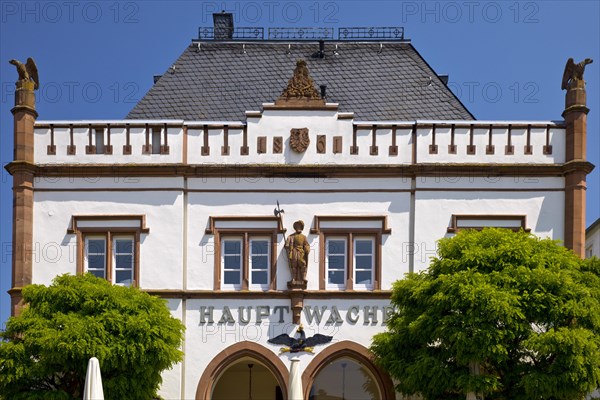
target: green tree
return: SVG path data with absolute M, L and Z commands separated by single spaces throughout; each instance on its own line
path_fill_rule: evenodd
M 421 394 L 426 399 L 465 399 L 465 393 L 481 393 L 488 399 L 518 400 L 523 399 L 581 399 L 600 383 L 600 263 L 597 259 L 583 260 L 554 241 L 538 238 L 528 233 L 497 229 L 485 229 L 481 231 L 465 231 L 439 242 L 438 254 L 427 271 L 411 274 L 394 284 L 392 298 L 395 311 L 389 321 L 386 332 L 375 336 L 371 349 L 376 357 L 376 362 L 398 381 L 397 390 L 407 395 Z M 476 365 L 480 370 L 480 374 L 474 373 Z
M 182 353 L 179 349 L 182 339 L 184 327 L 178 319 L 172 317 L 164 301 L 134 288 L 114 286 L 105 280 L 87 274 L 83 276 L 63 275 L 55 278 L 51 286 L 31 285 L 23 289 L 23 296 L 27 305 L 20 316 L 10 318 L 2 335 L 5 341 L 0 343 L 0 396 L 4 399 L 81 399 L 88 361 L 92 357 L 97 357 L 100 363 L 105 399 L 150 399 L 155 396 L 161 380 L 160 373 L 182 359 Z

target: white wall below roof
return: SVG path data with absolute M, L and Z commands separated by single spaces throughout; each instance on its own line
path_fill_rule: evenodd
M 169 147 L 169 155 L 150 154 L 150 155 L 142 154 L 142 148 L 146 141 L 146 135 L 145 128 L 140 126 L 130 127 L 130 135 L 131 155 L 123 155 L 123 147 L 126 143 L 126 128 L 122 126 L 112 127 L 110 139 L 113 150 L 113 155 L 99 154 L 86 154 L 86 147 L 89 143 L 89 127 L 75 126 L 73 130 L 73 143 L 76 147 L 76 155 L 67 155 L 67 147 L 70 143 L 70 127 L 54 127 L 54 143 L 56 147 L 56 155 L 47 155 L 47 146 L 51 144 L 50 128 L 34 128 L 34 159 L 37 164 L 124 164 L 137 163 L 145 164 L 162 163 L 181 163 L 183 147 L 183 129 L 179 127 L 167 127 L 167 143 Z M 92 128 L 92 144 L 95 144 L 95 132 Z M 161 144 L 164 140 L 164 134 L 161 132 Z M 107 134 L 105 129 L 105 142 L 107 146 Z M 150 144 L 152 140 L 152 131 L 149 135 Z M 134 121 L 122 121 L 122 124 L 129 123 Z
M 308 276 L 310 290 L 318 290 L 318 236 L 308 233 L 315 215 L 387 215 L 392 234 L 383 236 L 382 265 L 382 289 L 388 289 L 408 271 L 409 216 L 411 180 L 399 178 L 286 179 L 282 178 L 200 178 L 188 178 L 188 241 L 184 243 L 183 226 L 183 178 L 140 178 L 135 182 L 110 178 L 79 178 L 41 179 L 35 182 L 36 189 L 44 189 L 34 194 L 34 243 L 40 243 L 39 258 L 34 261 L 33 282 L 47 284 L 59 273 L 75 273 L 75 257 L 69 258 L 68 250 L 74 253 L 75 237 L 66 233 L 72 214 L 145 214 L 150 233 L 142 235 L 141 260 L 141 286 L 145 289 L 183 289 L 183 246 L 187 246 L 187 290 L 213 290 L 213 236 L 205 233 L 209 216 L 250 215 L 272 216 L 277 199 L 285 210 L 284 221 L 289 234 L 293 222 L 299 218 L 305 220 L 305 231 L 312 248 Z M 563 238 L 564 178 L 514 178 L 446 177 L 416 178 L 415 241 L 419 247 L 415 261 L 415 271 L 427 268 L 429 256 L 435 255 L 435 240 L 447 235 L 451 214 L 504 214 L 527 215 L 527 222 L 533 233 L 558 239 Z M 254 307 L 265 305 L 270 307 L 291 305 L 288 299 L 243 299 L 222 299 L 186 300 L 185 398 L 193 398 L 203 369 L 214 356 L 230 345 L 245 339 L 256 341 L 277 354 L 279 347 L 266 343 L 266 339 L 282 332 L 294 334 L 289 312 L 281 324 L 273 315 L 258 325 L 254 319 L 248 324 L 218 324 L 223 306 L 228 305 L 234 311 L 240 305 Z M 333 334 L 335 340 L 351 340 L 368 347 L 373 334 L 383 331 L 381 308 L 388 304 L 386 300 L 306 299 L 305 306 L 327 308 L 320 323 L 308 324 L 303 313 L 308 336 L 316 333 Z M 179 364 L 169 371 L 165 371 L 161 394 L 166 398 L 180 398 L 183 365 Z M 284 290 L 290 277 L 283 247 L 283 235 L 278 235 L 278 289 Z M 214 307 L 215 324 L 200 324 L 200 306 Z M 364 306 L 378 307 L 379 322 L 364 324 Z M 178 300 L 170 300 L 169 307 L 174 315 L 182 319 L 184 304 Z M 333 306 L 337 307 L 343 320 L 341 325 L 327 324 Z M 359 305 L 359 322 L 351 323 L 346 316 L 352 305 Z M 301 354 L 301 373 L 312 358 L 309 354 Z M 57 258 L 48 252 L 57 248 L 63 253 Z M 289 355 L 282 355 L 282 359 L 289 368 Z
M 513 190 L 517 191 L 522 190 L 536 190 L 542 192 L 547 190 L 560 189 L 564 189 L 564 177 L 531 177 L 524 174 L 520 176 L 508 177 L 496 177 L 492 171 L 488 177 L 474 177 L 467 171 L 461 176 L 445 176 L 440 174 L 440 176 L 417 177 L 415 182 L 417 189 L 427 189 L 446 190 L 467 189 L 475 191 L 480 189 L 489 190 Z
M 545 192 L 496 192 L 492 191 L 478 192 L 455 192 L 449 191 L 416 191 L 415 223 L 415 271 L 423 270 L 428 267 L 430 258 L 436 256 L 436 241 L 449 235 L 447 231 L 453 214 L 477 214 L 488 215 L 493 214 L 526 215 L 527 219 L 527 228 L 530 228 L 532 233 L 538 236 L 559 240 L 564 238 L 564 195 L 563 191 Z
M 280 192 L 286 192 L 294 193 L 300 191 L 339 191 L 344 190 L 352 193 L 358 190 L 364 191 L 371 190 L 375 191 L 388 190 L 410 190 L 411 184 L 410 178 L 348 178 L 326 177 L 301 178 L 295 177 L 282 178 L 266 177 L 253 177 L 235 176 L 233 177 L 211 178 L 189 178 L 188 183 L 188 189 L 202 191 L 233 190 L 238 191 L 272 191 L 272 195 L 275 200 Z M 322 171 L 326 173 L 326 165 Z M 244 171 L 240 168 L 240 173 Z
M 105 177 L 60 177 L 38 176 L 34 178 L 34 185 L 35 189 L 42 189 L 55 190 L 59 189 L 78 190 L 89 190 L 110 189 L 134 191 L 148 189 L 166 189 L 181 190 L 184 188 L 183 183 L 184 177 L 138 177 L 116 176 L 107 178 Z
M 600 226 L 596 226 L 596 228 L 591 231 L 586 237 L 585 248 L 586 246 L 586 258 L 587 256 L 587 252 L 591 247 L 592 256 L 600 257 Z
M 73 215 L 133 214 L 146 216 L 146 223 L 151 233 L 141 235 L 140 268 L 140 287 L 147 289 L 182 289 L 182 284 L 183 200 L 180 192 L 167 191 L 153 192 L 151 196 L 141 192 L 113 192 L 92 191 L 88 192 L 35 192 L 33 216 L 34 224 L 34 235 L 33 240 L 40 253 L 34 258 L 33 283 L 49 284 L 55 276 L 64 273 L 76 274 L 76 235 L 67 233 Z
M 186 338 L 185 399 L 194 399 L 199 381 L 205 368 L 214 357 L 231 345 L 246 340 L 260 344 L 282 360 L 289 370 L 291 364 L 290 359 L 295 356 L 300 357 L 300 375 L 315 356 L 308 353 L 297 353 L 293 355 L 288 353 L 278 354 L 281 346 L 268 343 L 268 339 L 284 333 L 294 336 L 296 327 L 291 320 L 291 314 L 283 310 L 274 312 L 274 306 L 290 307 L 289 299 L 231 299 L 207 300 L 191 299 L 187 301 L 186 320 Z M 384 331 L 383 318 L 383 308 L 390 305 L 388 300 L 335 299 L 329 300 L 317 300 L 307 299 L 304 304 L 312 309 L 326 307 L 320 324 L 314 318 L 312 324 L 308 322 L 304 310 L 301 316 L 307 337 L 317 333 L 333 336 L 332 343 L 344 340 L 350 340 L 368 348 L 374 334 Z M 251 307 L 251 319 L 248 324 L 238 323 L 238 308 L 240 307 Z M 229 307 L 236 324 L 218 323 L 224 306 Z M 333 305 L 337 308 L 343 322 L 339 324 L 327 324 Z M 256 306 L 269 306 L 270 314 L 257 323 Z M 209 307 L 213 307 L 213 319 L 214 323 L 210 324 L 207 317 L 201 322 L 201 306 L 207 312 Z M 351 319 L 358 318 L 356 322 L 349 321 L 347 317 L 348 309 L 353 306 L 359 306 L 359 313 L 352 312 Z M 366 311 L 375 312 L 377 322 L 370 316 L 365 324 L 365 306 L 370 308 Z M 315 346 L 317 354 L 329 345 Z M 178 398 L 180 394 L 170 394 L 168 398 Z M 283 322 L 279 322 L 279 312 L 283 313 Z
M 530 144 L 532 148 L 532 155 L 525 154 L 527 127 L 516 127 L 511 129 L 511 143 L 514 147 L 514 155 L 505 155 L 505 147 L 508 143 L 508 131 L 507 122 L 500 126 L 492 129 L 492 144 L 494 148 L 494 154 L 486 154 L 486 147 L 489 143 L 489 126 L 481 125 L 486 122 L 479 120 L 480 124 L 474 125 L 473 142 L 475 146 L 475 154 L 467 154 L 467 147 L 470 143 L 470 127 L 455 127 L 455 136 L 456 154 L 449 154 L 448 147 L 451 143 L 451 126 L 437 126 L 435 140 L 438 150 L 437 154 L 430 154 L 429 145 L 433 143 L 433 127 L 421 128 L 417 129 L 417 159 L 419 163 L 498 163 L 502 164 L 515 163 L 532 163 L 541 164 L 564 163 L 565 151 L 565 128 L 549 127 L 549 142 L 553 149 L 552 154 L 543 154 L 543 147 L 546 143 L 546 132 L 544 127 L 532 127 L 530 131 Z
M 243 130 L 241 122 L 223 121 L 207 121 L 209 154 L 204 156 L 201 151 L 204 144 L 204 123 L 176 121 L 187 126 L 187 163 L 192 164 L 221 164 L 234 165 L 257 164 L 318 165 L 341 165 L 408 164 L 412 162 L 412 126 L 417 123 L 417 159 L 418 163 L 559 164 L 565 161 L 565 129 L 550 121 L 473 121 L 473 143 L 476 148 L 475 154 L 467 154 L 467 146 L 471 143 L 470 121 L 436 121 L 435 143 L 438 147 L 438 154 L 431 154 L 429 148 L 433 141 L 433 121 L 357 121 L 350 119 L 338 119 L 339 113 L 335 111 L 295 110 L 264 110 L 261 118 L 249 117 L 247 121 L 247 137 L 248 155 L 240 155 L 243 144 Z M 76 155 L 67 155 L 67 147 L 70 142 L 70 128 L 63 125 L 54 128 L 55 155 L 47 155 L 47 147 L 50 143 L 50 128 L 44 128 L 40 122 L 35 130 L 35 161 L 40 164 L 98 164 L 121 165 L 133 163 L 148 164 L 170 164 L 183 162 L 184 136 L 182 126 L 168 127 L 168 144 L 170 148 L 168 155 L 142 155 L 142 148 L 146 140 L 145 126 L 134 120 L 127 120 L 111 128 L 112 155 L 86 154 L 85 148 L 89 143 L 89 129 L 84 121 L 74 121 L 73 142 L 76 146 Z M 290 130 L 296 128 L 309 128 L 310 144 L 305 152 L 297 153 L 290 148 Z M 125 123 L 136 124 L 130 128 L 131 155 L 123 155 L 123 146 L 126 142 Z M 393 144 L 391 124 L 397 125 L 396 134 L 397 155 L 389 155 L 389 147 Z M 283 150 L 280 155 L 273 152 L 273 137 L 283 137 Z M 322 154 L 317 152 L 317 135 L 326 135 L 326 151 Z M 342 153 L 333 153 L 333 136 L 342 136 Z M 511 131 L 510 139 L 515 154 L 507 155 L 504 150 L 509 140 L 508 123 L 515 124 Z M 231 125 L 228 130 L 229 155 L 222 155 L 222 148 L 225 143 L 224 125 Z M 451 123 L 457 123 L 454 134 L 455 154 L 449 154 L 448 146 L 451 142 Z M 496 147 L 493 154 L 487 154 L 486 147 L 489 143 L 489 124 L 494 125 L 492 131 L 492 145 Z M 257 137 L 266 137 L 266 153 L 258 154 Z M 350 154 L 350 148 L 353 143 L 353 127 L 356 126 L 356 142 L 359 154 Z M 524 154 L 527 141 L 527 125 L 531 125 L 530 134 L 531 154 Z M 373 125 L 376 126 L 375 142 L 378 149 L 377 154 L 370 153 L 373 142 Z M 544 147 L 547 143 L 552 146 L 552 154 L 544 154 Z M 548 127 L 548 142 L 545 135 Z
M 176 399 L 180 397 L 181 391 L 181 386 L 182 362 L 176 364 L 170 369 L 163 371 L 161 375 L 162 377 L 162 382 L 159 389 L 158 394 L 165 399 Z M 166 302 L 172 316 L 182 321 L 183 321 L 184 303 L 181 299 L 168 299 Z
M 183 243 L 183 196 L 180 190 L 160 190 L 181 184 L 181 178 L 157 179 L 158 191 L 150 191 L 152 178 L 143 178 L 139 183 L 141 191 L 105 190 L 104 186 L 125 188 L 103 177 L 96 188 L 85 180 L 62 178 L 54 183 L 62 191 L 52 192 L 50 180 L 35 185 L 47 191 L 35 192 L 34 221 L 34 283 L 49 283 L 56 274 L 76 272 L 76 249 L 75 236 L 66 233 L 73 215 L 144 214 L 151 233 L 142 235 L 140 286 L 149 289 L 183 289 L 183 248 L 187 245 L 187 290 L 212 290 L 214 279 L 214 235 L 205 233 L 210 216 L 272 216 L 277 200 L 285 211 L 283 224 L 290 234 L 294 220 L 303 219 L 307 236 L 312 249 L 309 259 L 308 277 L 310 290 L 318 290 L 319 236 L 310 233 L 314 215 L 387 215 L 392 234 L 382 236 L 382 289 L 387 289 L 407 272 L 410 259 L 409 226 L 410 193 L 407 189 L 410 181 L 401 179 L 340 179 L 335 183 L 321 184 L 310 178 L 299 180 L 289 185 L 282 179 L 259 179 L 254 183 L 232 180 L 189 178 L 189 187 L 194 188 L 188 195 L 188 241 Z M 534 234 L 563 239 L 564 194 L 561 190 L 563 178 L 503 178 L 497 179 L 476 178 L 432 177 L 416 179 L 415 243 L 418 247 L 415 259 L 415 270 L 426 268 L 430 257 L 435 254 L 435 240 L 446 236 L 452 214 L 503 214 L 526 215 L 528 226 Z M 278 264 L 276 289 L 285 290 L 290 277 L 283 245 L 283 234 L 277 237 Z M 400 191 L 358 191 L 362 187 L 401 187 Z M 307 192 L 294 192 L 293 187 L 307 188 Z M 67 187 L 84 190 L 80 192 L 64 191 Z M 247 193 L 239 193 L 241 185 Z
M 304 220 L 305 226 L 304 232 L 311 246 L 307 278 L 309 290 L 318 290 L 319 242 L 318 235 L 309 233 L 315 215 L 387 215 L 389 224 L 392 228 L 392 235 L 383 235 L 382 264 L 382 289 L 389 289 L 394 281 L 408 271 L 408 262 L 399 262 L 402 243 L 408 241 L 408 229 L 409 193 L 394 193 L 378 192 L 356 193 L 347 192 L 337 193 L 272 193 L 252 192 L 240 194 L 235 192 L 235 186 L 223 185 L 223 189 L 228 188 L 232 192 L 200 193 L 190 193 L 188 197 L 189 208 L 188 213 L 189 227 L 187 281 L 189 290 L 212 289 L 214 277 L 214 235 L 205 233 L 210 216 L 248 215 L 263 216 L 272 216 L 277 199 L 284 211 L 284 225 L 290 235 L 293 222 L 300 219 Z M 283 246 L 283 234 L 278 236 L 278 259 L 277 290 L 287 290 L 287 282 L 291 279 Z

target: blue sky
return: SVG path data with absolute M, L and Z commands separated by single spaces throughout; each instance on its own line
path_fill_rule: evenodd
M 68 1 L 3 1 L 0 5 L 0 161 L 3 166 L 12 160 L 13 134 L 11 109 L 14 101 L 15 68 L 7 63 L 12 57 L 24 61 L 31 56 L 37 61 L 42 87 L 37 91 L 39 119 L 122 119 L 152 85 L 152 77 L 165 71 L 197 35 L 198 26 L 212 26 L 212 12 L 224 10 L 235 13 L 235 26 L 301 27 L 404 26 L 406 36 L 438 74 L 450 74 L 449 85 L 470 111 L 480 120 L 560 120 L 564 104 L 564 93 L 560 88 L 565 61 L 572 56 L 577 62 L 589 56 L 595 60 L 586 70 L 588 102 L 588 159 L 597 166 L 600 162 L 600 2 L 594 1 L 260 1 Z M 10 288 L 12 199 L 10 175 L 2 168 L 0 194 L 0 325 L 8 318 L 10 301 L 6 291 Z M 600 167 L 588 177 L 588 203 L 587 226 L 600 217 Z

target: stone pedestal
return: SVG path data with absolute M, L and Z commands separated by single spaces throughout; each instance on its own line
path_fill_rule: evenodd
M 304 292 L 307 286 L 307 281 L 302 282 L 290 281 L 288 284 L 289 294 L 291 302 L 291 306 L 293 319 L 293 323 L 297 325 L 301 323 L 301 314 L 303 307 Z

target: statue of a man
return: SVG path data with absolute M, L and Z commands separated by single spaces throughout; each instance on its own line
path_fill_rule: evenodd
M 301 234 L 304 228 L 304 221 L 300 220 L 294 222 L 293 226 L 295 233 L 290 235 L 287 239 L 285 246 L 288 256 L 292 277 L 292 283 L 304 284 L 307 282 L 306 277 L 307 273 L 308 255 L 310 251 L 310 246 L 305 235 Z

